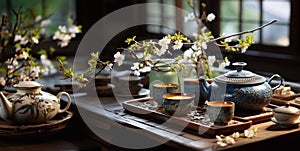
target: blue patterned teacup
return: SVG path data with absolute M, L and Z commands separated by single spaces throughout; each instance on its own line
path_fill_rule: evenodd
M 194 94 L 186 93 L 168 93 L 163 96 L 164 100 L 163 107 L 166 113 L 170 114 L 168 115 L 181 116 L 187 116 L 188 112 L 189 114 L 193 106 L 194 102 L 195 95 Z
M 228 124 L 233 118 L 234 114 L 235 106 L 234 102 L 226 101 L 210 101 L 206 103 L 207 105 L 206 112 L 210 120 L 210 121 L 214 123 L 214 125 L 219 126 L 223 126 L 228 125 Z

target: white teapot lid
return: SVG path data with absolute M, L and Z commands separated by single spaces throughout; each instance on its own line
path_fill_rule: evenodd
M 29 88 L 42 87 L 43 85 L 38 82 L 34 81 L 22 81 L 17 84 L 13 86 L 16 88 Z

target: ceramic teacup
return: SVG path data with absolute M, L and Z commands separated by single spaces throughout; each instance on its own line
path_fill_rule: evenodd
M 207 106 L 206 111 L 208 116 L 210 120 L 210 121 L 214 123 L 214 125 L 220 126 L 224 126 L 229 124 L 228 123 L 233 119 L 234 114 L 235 106 L 234 102 L 226 101 L 228 102 L 220 101 L 208 101 L 210 102 L 206 102 Z
M 159 107 L 162 107 L 164 100 L 163 95 L 170 93 L 174 93 L 177 90 L 178 86 L 177 84 L 165 83 L 156 83 L 158 84 L 154 84 L 153 87 L 152 92 L 153 90 L 153 97 L 154 101 L 156 101 Z
M 190 93 L 168 93 L 163 96 L 164 100 L 163 107 L 166 113 L 170 114 L 168 115 L 181 116 L 187 116 L 188 112 L 189 114 L 193 106 L 195 95 Z

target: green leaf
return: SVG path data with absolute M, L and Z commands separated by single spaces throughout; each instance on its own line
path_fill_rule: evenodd
M 30 104 L 26 104 L 22 106 L 15 111 L 18 112 L 22 110 L 24 111 L 19 113 L 22 114 L 24 114 L 30 110 L 32 105 Z
M 41 50 L 37 52 L 37 54 L 42 55 L 47 55 L 47 51 L 45 49 L 41 49 Z

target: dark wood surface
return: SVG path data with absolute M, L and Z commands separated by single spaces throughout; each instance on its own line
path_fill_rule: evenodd
M 128 98 L 100 97 L 83 94 L 77 94 L 72 97 L 72 105 L 69 110 L 74 114 L 70 126 L 64 130 L 56 134 L 44 137 L 36 138 L 26 138 L 18 139 L 2 137 L 0 139 L 0 150 L 46 150 L 44 151 L 53 150 L 131 150 L 131 148 L 126 148 L 112 144 L 104 138 L 96 134 L 95 133 L 94 128 L 102 132 L 102 134 L 111 138 L 111 140 L 118 139 L 117 135 L 112 134 L 115 130 L 119 130 L 120 125 L 125 126 L 120 130 L 129 134 L 128 137 L 129 142 L 135 137 L 144 139 L 134 141 L 138 141 L 159 144 L 150 148 L 145 148 L 142 150 L 228 150 L 269 150 L 274 149 L 279 150 L 283 150 L 290 146 L 297 146 L 300 138 L 300 128 L 298 127 L 283 129 L 277 126 L 270 120 L 265 121 L 252 124 L 251 128 L 249 129 L 258 128 L 257 136 L 253 138 L 241 138 L 237 139 L 236 143 L 223 148 L 217 147 L 215 137 L 212 136 L 200 135 L 196 132 L 187 130 L 183 131 L 177 129 L 176 127 L 161 125 L 159 121 L 154 121 L 125 112 L 122 106 L 123 102 L 134 98 Z M 86 123 L 86 117 L 88 117 L 93 123 Z M 135 129 L 142 130 L 136 133 Z M 85 117 L 81 112 L 85 112 Z M 92 130 L 90 126 L 94 125 Z
M 144 130 L 144 133 L 134 135 L 144 135 L 150 141 L 164 141 L 165 138 L 170 139 L 170 140 L 163 144 L 159 146 L 159 149 L 166 148 L 164 149 L 182 150 L 180 149 L 189 150 L 242 150 L 265 149 L 285 149 L 286 146 L 296 144 L 300 136 L 300 127 L 287 128 L 283 128 L 276 125 L 270 120 L 259 123 L 253 124 L 249 129 L 258 128 L 258 132 L 259 131 L 256 137 L 252 138 L 239 138 L 234 145 L 230 145 L 226 147 L 222 148 L 217 147 L 215 137 L 207 136 L 202 136 L 194 132 L 186 131 L 179 131 L 175 128 L 162 126 L 157 122 L 155 122 L 146 118 L 142 118 L 125 112 L 123 112 L 123 107 L 121 105 L 122 99 L 117 104 L 113 98 L 108 97 L 104 98 L 95 98 L 89 96 L 85 96 L 77 98 L 76 102 L 77 106 L 83 107 L 89 111 L 96 117 L 100 120 L 102 115 L 107 116 L 112 120 L 132 128 L 132 127 Z M 102 139 L 94 135 L 93 138 L 97 140 L 101 140 Z M 97 126 L 102 127 L 100 121 Z M 99 107 L 101 101 L 102 107 Z

